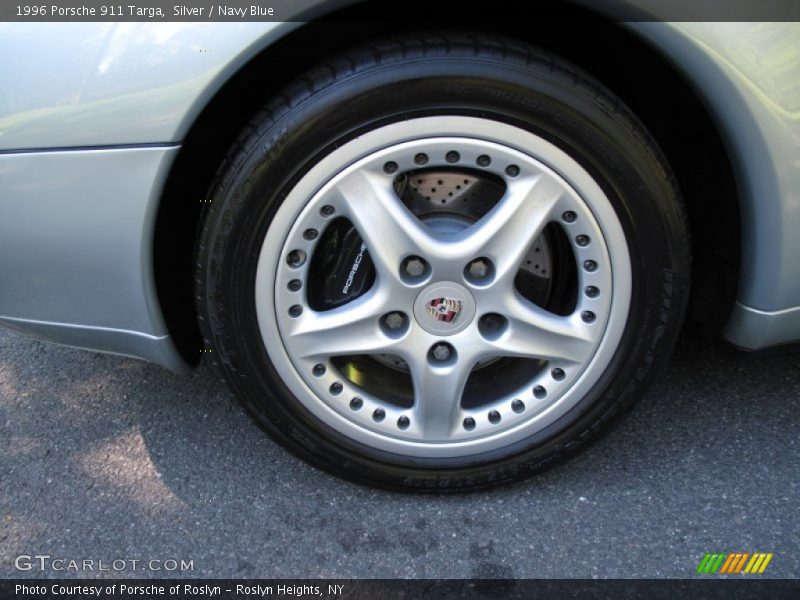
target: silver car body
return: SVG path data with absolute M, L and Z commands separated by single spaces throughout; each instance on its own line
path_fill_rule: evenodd
M 187 132 L 206 105 L 238 69 L 301 23 L 0 23 L 0 286 L 0 324 L 54 342 L 139 357 L 181 372 L 189 369 L 171 338 L 156 293 L 153 259 L 154 227 L 164 184 Z M 672 23 L 655 21 L 627 23 L 628 29 L 670 60 L 701 97 L 715 122 L 736 171 L 742 226 L 740 287 L 737 302 L 723 333 L 734 345 L 753 350 L 800 340 L 800 281 L 796 266 L 800 260 L 800 56 L 800 26 L 796 23 Z M 776 56 L 773 48 L 795 48 Z

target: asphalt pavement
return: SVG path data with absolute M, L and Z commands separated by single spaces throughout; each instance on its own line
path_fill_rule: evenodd
M 665 374 L 620 426 L 570 462 L 523 483 L 486 492 L 444 497 L 382 492 L 345 482 L 304 464 L 267 438 L 236 404 L 209 364 L 187 378 L 137 360 L 55 346 L 0 331 L 0 577 L 92 575 L 69 570 L 15 569 L 16 557 L 40 554 L 63 560 L 126 561 L 122 572 L 96 572 L 97 576 L 290 577 L 692 577 L 705 552 L 774 552 L 764 577 L 800 577 L 800 356 L 743 359 L 723 347 L 684 337 Z M 191 561 L 191 570 L 167 572 L 168 560 Z M 145 570 L 152 559 L 157 572 Z

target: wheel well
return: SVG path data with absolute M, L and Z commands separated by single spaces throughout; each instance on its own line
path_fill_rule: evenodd
M 692 236 L 693 270 L 692 293 L 687 323 L 713 335 L 723 326 L 735 300 L 738 285 L 740 241 L 739 203 L 732 166 L 715 124 L 691 87 L 663 57 L 625 28 L 580 9 L 560 6 L 556 14 L 536 22 L 482 22 L 479 30 L 474 23 L 448 21 L 446 29 L 501 34 L 547 49 L 573 62 L 605 84 L 625 101 L 658 142 L 677 178 L 688 209 Z M 154 244 L 154 264 L 157 292 L 168 328 L 183 358 L 193 365 L 199 361 L 201 344 L 193 295 L 194 246 L 208 188 L 228 149 L 256 111 L 286 84 L 326 56 L 371 38 L 423 29 L 440 30 L 444 21 L 382 23 L 379 15 L 366 26 L 374 2 L 355 5 L 321 21 L 304 25 L 269 47 L 240 69 L 211 100 L 187 133 L 167 181 L 157 217 Z M 423 11 L 404 10 L 404 14 L 427 14 Z

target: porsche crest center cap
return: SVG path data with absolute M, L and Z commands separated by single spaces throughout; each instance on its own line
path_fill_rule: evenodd
M 414 312 L 417 321 L 428 332 L 438 335 L 451 335 L 464 329 L 473 319 L 475 315 L 475 302 L 469 291 L 462 285 L 452 282 L 440 282 L 429 285 L 421 292 L 415 301 Z

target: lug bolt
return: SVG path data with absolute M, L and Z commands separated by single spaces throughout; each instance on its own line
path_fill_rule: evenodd
M 387 161 L 384 165 L 383 169 L 386 174 L 391 174 L 395 173 L 398 169 L 398 166 L 396 162 L 392 161 Z
M 565 377 L 565 373 L 563 369 L 559 368 L 555 368 L 551 370 L 551 375 L 555 381 L 562 381 Z
M 488 328 L 495 329 L 499 328 L 502 325 L 503 321 L 502 317 L 499 315 L 494 313 L 490 313 L 483 317 L 485 323 Z
M 304 239 L 311 241 L 312 240 L 316 239 L 318 235 L 318 231 L 315 229 L 312 228 L 305 230 L 303 235 Z
M 315 376 L 320 377 L 325 374 L 326 370 L 326 369 L 325 365 L 321 364 L 316 364 L 313 368 L 312 372 Z
M 468 417 L 463 420 L 463 425 L 464 429 L 470 431 L 474 429 L 476 425 L 474 418 L 470 417 Z
M 419 277 L 423 275 L 426 269 L 425 261 L 421 258 L 413 256 L 406 259 L 404 262 L 403 268 L 406 274 L 411 277 Z
M 479 167 L 488 167 L 491 163 L 491 158 L 487 155 L 480 155 L 477 159 L 476 161 Z
M 363 405 L 363 401 L 362 398 L 358 397 L 353 397 L 350 402 L 349 405 L 352 410 L 357 411 L 361 409 Z
M 290 291 L 294 292 L 298 291 L 302 288 L 302 284 L 301 280 L 295 279 L 289 282 L 287 286 Z
M 481 316 L 478 322 L 478 328 L 480 333 L 485 337 L 491 338 L 503 329 L 506 324 L 506 318 L 499 314 L 495 313 L 488 313 Z
M 562 218 L 565 222 L 570 223 L 571 223 L 575 222 L 577 218 L 577 214 L 573 211 L 567 211 L 562 214 Z
M 587 323 L 591 323 L 595 321 L 596 317 L 595 313 L 591 311 L 582 311 L 581 316 L 582 320 Z
M 289 308 L 289 315 L 294 318 L 298 317 L 302 314 L 303 310 L 302 306 L 298 305 L 294 305 Z
M 386 315 L 384 321 L 387 328 L 394 330 L 398 329 L 402 327 L 405 321 L 403 314 L 399 312 L 393 312 Z
M 583 264 L 584 269 L 589 272 L 595 272 L 598 266 L 597 263 L 593 260 L 586 260 Z
M 445 361 L 450 357 L 452 352 L 449 344 L 445 343 L 436 343 L 431 349 L 431 356 L 437 361 L 441 362 Z
M 343 389 L 343 385 L 341 382 L 337 381 L 333 383 L 332 383 L 329 389 L 332 395 L 337 395 L 341 393 Z
M 545 388 L 540 385 L 538 385 L 533 388 L 533 394 L 537 399 L 541 399 L 545 397 L 547 393 Z
M 415 164 L 416 164 L 420 166 L 427 164 L 429 159 L 427 155 L 423 153 L 419 153 L 415 155 L 414 160 Z
M 516 165 L 510 165 L 505 169 L 506 174 L 510 177 L 514 177 L 518 176 L 520 172 L 520 168 Z
M 400 429 L 406 429 L 410 426 L 410 421 L 408 417 L 406 416 L 402 416 L 398 418 L 397 424 Z
M 587 286 L 584 291 L 587 297 L 592 298 L 596 298 L 599 294 L 599 290 L 597 287 L 593 286 Z
M 332 216 L 335 212 L 335 210 L 333 206 L 328 205 L 324 205 L 320 210 L 320 214 L 324 217 L 328 217 Z
M 306 259 L 306 253 L 301 250 L 293 250 L 288 254 L 287 258 L 287 262 L 292 268 L 297 268 L 303 265 Z
M 517 399 L 512 402 L 511 407 L 514 412 L 518 414 L 522 413 L 525 409 L 525 405 L 523 401 Z
M 383 409 L 377 408 L 379 409 L 375 409 L 372 416 L 374 421 L 379 422 L 383 421 L 385 417 L 385 412 Z
M 493 410 L 489 412 L 488 417 L 489 421 L 493 424 L 496 424 L 500 422 L 501 418 L 501 416 L 499 412 L 495 410 Z
M 491 264 L 489 259 L 481 257 L 472 261 L 467 267 L 467 273 L 470 278 L 478 280 L 483 279 L 489 276 L 491 272 Z
M 445 158 L 448 163 L 457 163 L 460 159 L 460 154 L 456 151 L 448 151 Z
M 588 236 L 584 235 L 578 235 L 575 239 L 577 245 L 583 247 L 587 246 L 590 242 L 590 238 Z

